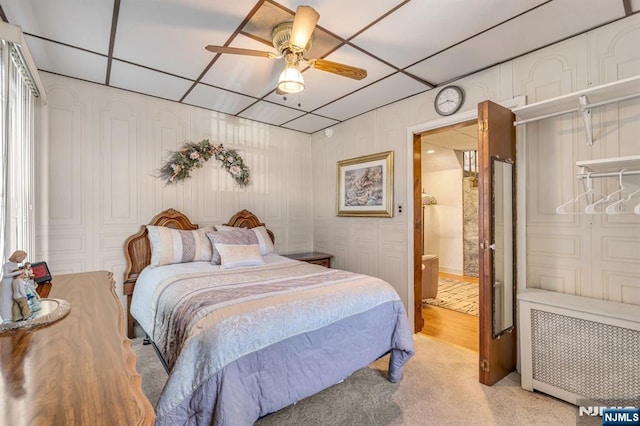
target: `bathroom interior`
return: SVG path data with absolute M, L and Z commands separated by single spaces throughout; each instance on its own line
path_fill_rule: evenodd
M 478 145 L 477 138 L 477 123 L 443 130 L 421 134 L 422 194 L 422 229 L 423 309 L 424 327 L 422 332 L 452 344 L 478 351 L 478 187 L 476 154 Z

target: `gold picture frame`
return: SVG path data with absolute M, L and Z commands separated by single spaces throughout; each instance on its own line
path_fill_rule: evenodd
M 393 217 L 393 150 L 340 161 L 337 164 L 337 216 L 382 217 Z

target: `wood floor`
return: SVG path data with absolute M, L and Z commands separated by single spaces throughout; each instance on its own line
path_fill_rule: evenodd
M 424 320 L 424 325 L 422 332 L 428 335 L 452 344 L 466 348 L 477 352 L 479 349 L 479 317 L 462 313 L 448 309 L 432 306 L 425 306 L 422 311 Z M 477 283 L 479 279 L 471 277 L 462 277 L 443 273 L 439 273 L 440 277 L 454 278 Z

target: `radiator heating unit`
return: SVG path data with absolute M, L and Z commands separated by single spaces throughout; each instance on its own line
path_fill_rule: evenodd
M 577 405 L 583 405 L 585 401 L 599 401 L 604 404 L 640 407 L 640 306 L 583 297 L 536 289 L 528 289 L 518 294 L 521 370 L 522 387 L 530 391 L 537 390 Z

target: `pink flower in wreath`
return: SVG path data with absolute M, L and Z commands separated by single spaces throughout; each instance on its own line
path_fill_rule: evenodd
M 240 167 L 236 165 L 232 165 L 229 169 L 229 171 L 233 176 L 237 176 L 241 172 L 241 168 Z
M 200 155 L 197 151 L 194 151 L 190 154 L 190 158 L 193 160 L 199 159 Z

